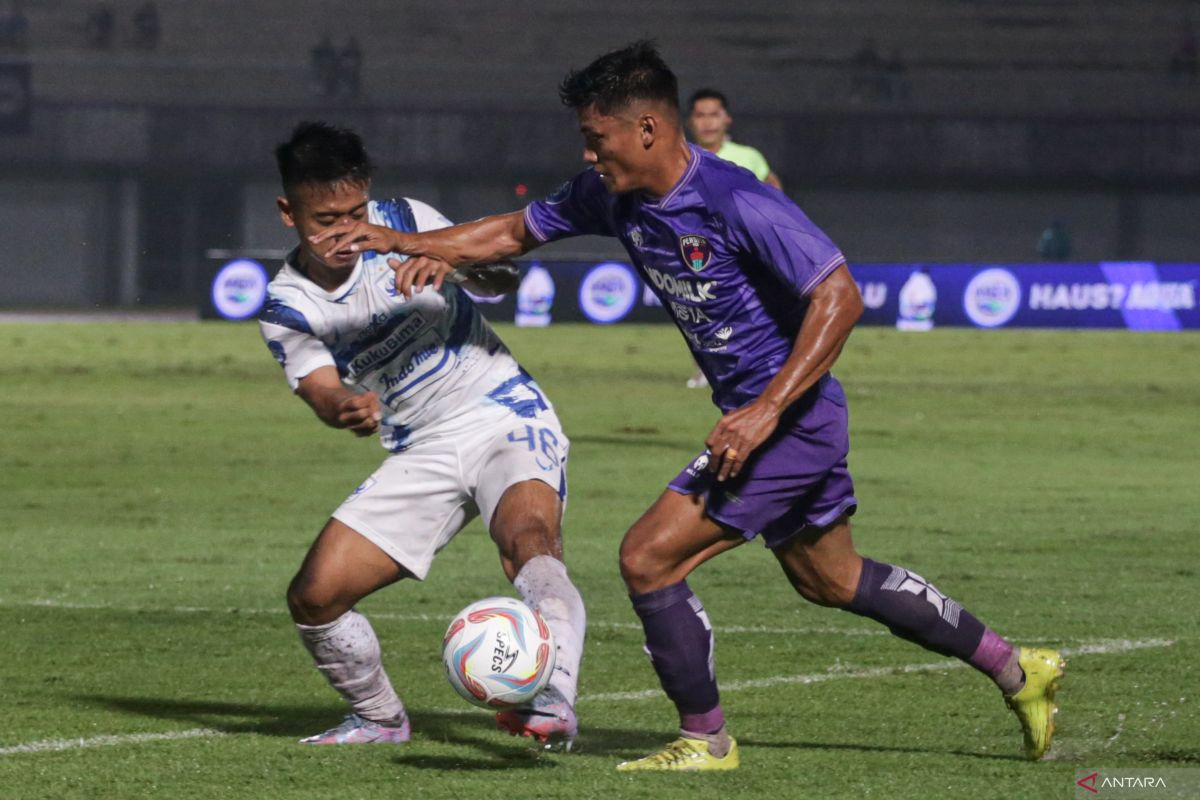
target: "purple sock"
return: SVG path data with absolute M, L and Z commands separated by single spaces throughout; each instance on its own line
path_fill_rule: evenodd
M 679 711 L 681 728 L 690 732 L 706 734 L 718 732 L 724 724 L 715 677 L 714 645 L 711 625 L 700 601 L 692 592 L 684 580 L 670 586 L 640 595 L 631 595 L 633 606 L 644 627 L 647 651 L 664 690 Z
M 955 601 L 942 594 L 930 583 L 920 576 L 901 567 L 880 563 L 864 558 L 861 577 L 855 597 L 847 610 L 883 623 L 896 635 L 940 654 L 957 657 L 996 679 L 1004 668 L 1012 652 L 1012 646 L 984 625 Z

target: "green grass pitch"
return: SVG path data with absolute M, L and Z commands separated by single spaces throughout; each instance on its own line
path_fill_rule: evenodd
M 289 390 L 251 324 L 0 325 L 0 602 L 4 658 L 0 660 L 0 798 L 55 798 L 624 797 L 664 800 L 711 792 L 722 797 L 1053 798 L 1070 796 L 1076 768 L 1198 766 L 1200 742 L 1196 687 L 1200 470 L 1200 337 L 1190 334 L 859 330 L 836 369 L 850 397 L 859 550 L 919 571 L 1004 635 L 1071 649 L 1053 761 L 1022 762 L 1018 726 L 986 678 L 886 635 L 868 621 L 801 602 L 761 544 L 749 544 L 701 568 L 692 579 L 718 630 L 717 661 L 732 731 L 742 744 L 742 769 L 725 775 L 623 775 L 612 767 L 669 741 L 676 721 L 652 674 L 616 567 L 617 545 L 624 530 L 698 450 L 716 415 L 705 393 L 684 389 L 691 362 L 670 326 L 503 328 L 500 332 L 554 400 L 572 442 L 566 557 L 592 616 L 583 670 L 579 751 L 547 756 L 495 731 L 490 717 L 458 700 L 440 672 L 439 641 L 452 612 L 478 597 L 511 591 L 477 522 L 441 554 L 426 585 L 396 585 L 363 603 L 383 641 L 386 664 L 413 717 L 415 740 L 403 747 L 305 748 L 295 740 L 338 722 L 345 709 L 307 660 L 283 607 L 284 588 L 323 520 L 383 457 L 376 443 L 324 428 Z

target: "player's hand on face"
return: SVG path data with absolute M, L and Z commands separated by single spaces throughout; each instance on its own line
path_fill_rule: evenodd
M 775 409 L 757 400 L 747 405 L 725 414 L 706 439 L 705 443 L 711 454 L 708 466 L 709 471 L 715 473 L 718 481 L 724 481 L 737 476 L 751 455 L 775 430 L 779 416 Z
M 315 251 L 323 258 L 330 258 L 339 250 L 348 250 L 359 253 L 370 250 L 385 252 L 397 251 L 401 243 L 396 231 L 386 227 L 375 225 L 363 221 L 343 220 L 308 238 Z
M 419 256 L 402 261 L 395 258 L 388 258 L 388 265 L 395 271 L 395 288 L 410 301 L 415 293 L 420 293 L 426 285 L 431 285 L 434 291 L 440 290 L 443 282 L 456 270 L 446 262 L 433 257 Z
M 349 396 L 338 405 L 337 420 L 341 426 L 350 430 L 360 437 L 372 435 L 378 431 L 382 417 L 382 411 L 378 396 L 373 391 Z

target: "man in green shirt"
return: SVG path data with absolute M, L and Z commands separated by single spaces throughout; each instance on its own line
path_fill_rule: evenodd
M 764 156 L 755 148 L 733 142 L 729 137 L 729 129 L 733 121 L 728 112 L 727 99 L 721 92 L 706 88 L 694 92 L 689 101 L 688 126 L 697 144 L 721 158 L 736 164 L 751 171 L 758 179 L 778 189 L 783 189 L 780 180 L 771 170 Z

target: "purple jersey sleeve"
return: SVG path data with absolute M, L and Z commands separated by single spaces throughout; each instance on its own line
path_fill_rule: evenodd
M 805 297 L 845 260 L 839 249 L 798 207 L 779 192 L 765 189 L 757 191 L 735 189 L 732 193 L 732 205 L 742 224 L 730 228 L 730 237 L 739 248 L 765 265 L 787 286 L 793 289 L 798 296 Z
M 580 235 L 614 235 L 609 206 L 609 195 L 598 175 L 591 170 L 587 170 L 565 183 L 549 197 L 529 204 L 524 211 L 524 220 L 526 228 L 537 240 L 543 243 Z

